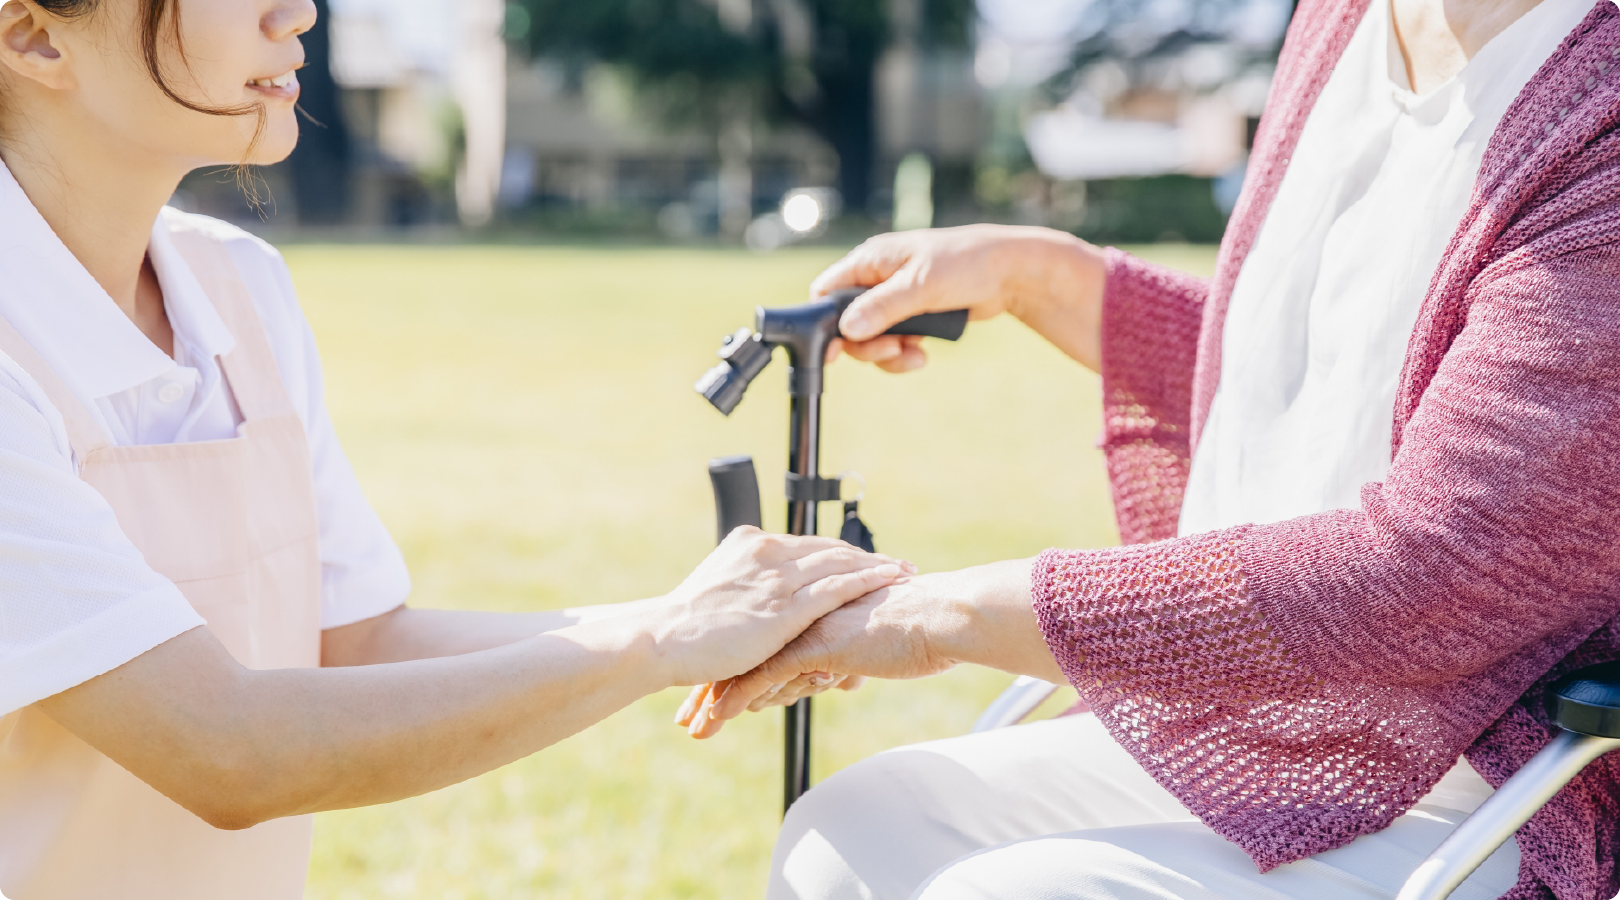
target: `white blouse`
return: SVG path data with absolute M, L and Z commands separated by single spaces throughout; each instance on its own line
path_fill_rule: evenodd
M 1591 0 L 1544 0 L 1484 46 L 1454 78 L 1424 95 L 1411 92 L 1387 0 L 1373 0 L 1310 114 L 1270 210 L 1237 279 L 1225 326 L 1220 383 L 1190 471 L 1179 532 L 1193 534 L 1246 523 L 1269 523 L 1333 509 L 1360 508 L 1362 485 L 1383 480 L 1391 462 L 1392 425 L 1397 383 L 1421 302 L 1450 238 L 1467 210 L 1486 145 L 1507 109 L 1541 65 L 1592 8 Z
M 0 314 L 21 334 L 95 415 L 115 445 L 179 443 L 232 437 L 241 418 L 222 379 L 218 358 L 232 350 L 235 341 L 171 240 L 172 231 L 200 231 L 225 244 L 243 275 L 293 406 L 308 433 L 320 527 L 323 627 L 334 627 L 378 615 L 403 604 L 411 585 L 401 553 L 362 494 L 324 406 L 320 358 L 281 255 L 261 240 L 216 220 L 165 209 L 154 224 L 149 249 L 175 336 L 175 358 L 168 357 L 143 335 L 55 235 L 5 167 L 0 163 Z M 148 567 L 101 496 L 78 477 L 61 415 L 29 375 L 0 353 L 0 717 L 114 668 L 202 622 L 176 587 Z

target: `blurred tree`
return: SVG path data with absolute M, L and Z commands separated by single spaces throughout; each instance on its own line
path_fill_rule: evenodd
M 1099 64 L 1118 65 L 1134 87 L 1146 81 L 1172 79 L 1181 87 L 1204 91 L 1241 75 L 1253 65 L 1273 63 L 1296 0 L 1171 0 L 1155 3 L 1138 0 L 1091 0 L 1076 32 L 1067 65 L 1044 84 L 1050 100 L 1061 101 L 1079 89 L 1089 69 Z M 1197 45 L 1218 45 L 1231 51 L 1215 65 L 1208 56 L 1197 72 L 1163 63 L 1185 57 Z
M 849 209 L 866 210 L 878 155 L 874 88 L 877 64 L 894 35 L 891 5 L 906 1 L 916 6 L 918 43 L 926 49 L 969 46 L 975 0 L 649 0 L 517 0 L 526 14 L 523 40 L 530 52 L 578 64 L 597 60 L 621 66 L 633 76 L 643 98 L 671 124 L 700 124 L 719 136 L 740 106 L 765 123 L 797 122 L 811 129 L 830 145 L 840 158 L 839 188 Z

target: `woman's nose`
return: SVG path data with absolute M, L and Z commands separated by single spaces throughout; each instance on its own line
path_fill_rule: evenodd
M 317 11 L 314 0 L 274 0 L 273 7 L 261 18 L 261 32 L 274 42 L 298 36 L 310 30 L 315 24 L 317 17 Z

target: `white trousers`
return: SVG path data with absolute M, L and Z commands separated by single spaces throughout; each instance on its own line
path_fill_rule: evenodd
M 847 768 L 813 789 L 791 808 L 772 861 L 767 900 L 1269 900 L 1390 900 L 1420 861 L 1492 791 L 1467 763 L 1460 763 L 1419 805 L 1383 831 L 1262 875 L 1243 852 L 1199 822 L 1117 745 L 1093 715 L 1085 714 L 890 750 Z M 1493 900 L 1517 882 L 1519 852 L 1510 840 L 1452 896 L 1457 900 Z

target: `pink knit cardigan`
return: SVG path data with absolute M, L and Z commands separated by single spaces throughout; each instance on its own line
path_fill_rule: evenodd
M 1500 785 L 1553 735 L 1543 699 L 1549 681 L 1576 666 L 1620 658 L 1620 137 L 1620 18 L 1611 0 L 1601 0 L 1525 88 L 1491 140 L 1467 211 L 1434 276 L 1409 344 L 1396 405 L 1392 467 L 1385 481 L 1364 487 L 1361 508 L 1175 538 L 1192 449 L 1211 405 L 1220 369 L 1222 326 L 1236 276 L 1255 239 L 1313 103 L 1366 8 L 1367 0 L 1303 0 L 1290 28 L 1244 190 L 1229 227 L 1213 281 L 1205 282 L 1111 251 L 1103 333 L 1104 443 L 1124 548 L 1046 552 L 1034 567 L 1035 606 L 1048 642 L 1072 682 L 1123 746 L 1195 814 L 1267 870 L 1383 829 L 1425 794 L 1462 753 L 1491 784 Z M 1600 900 L 1620 891 L 1620 757 L 1618 752 L 1591 766 L 1520 831 L 1521 879 L 1508 897 Z

